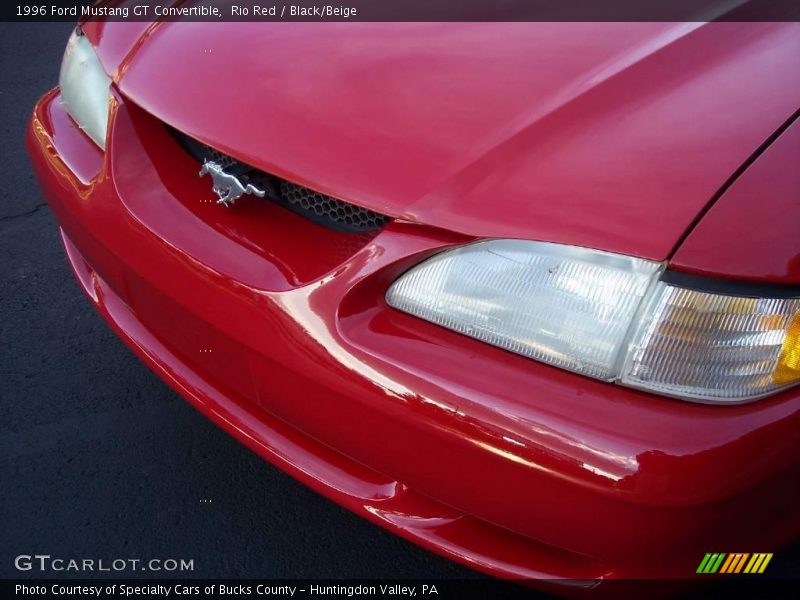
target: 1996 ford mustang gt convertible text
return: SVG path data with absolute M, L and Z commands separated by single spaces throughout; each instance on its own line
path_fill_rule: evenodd
M 69 39 L 57 88 L 44 95 L 33 112 L 27 140 L 38 177 L 58 221 L 69 261 L 91 302 L 141 359 L 208 417 L 274 464 L 341 505 L 427 548 L 501 578 L 585 580 L 692 576 L 705 552 L 773 552 L 800 532 L 800 232 L 800 69 L 800 32 L 796 23 L 454 23 L 446 24 L 114 23 L 86 22 Z

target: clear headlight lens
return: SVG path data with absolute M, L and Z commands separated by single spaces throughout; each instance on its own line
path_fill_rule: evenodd
M 62 61 L 59 80 L 62 104 L 79 127 L 101 148 L 105 150 L 108 118 L 111 79 L 105 72 L 91 44 L 77 28 L 69 39 Z
M 661 267 L 660 263 L 580 248 L 517 240 L 492 240 L 462 247 L 442 253 L 417 266 L 394 283 L 387 292 L 387 302 L 392 306 L 443 326 L 522 355 L 598 378 L 610 380 L 616 377 L 615 363 L 633 317 L 653 277 Z
M 753 298 L 688 290 L 659 280 L 664 264 L 610 253 L 555 244 L 514 240 L 489 240 L 442 252 L 411 269 L 392 284 L 385 297 L 389 305 L 447 328 L 525 356 L 589 376 L 683 398 L 711 402 L 737 402 L 761 397 L 800 380 L 800 298 Z

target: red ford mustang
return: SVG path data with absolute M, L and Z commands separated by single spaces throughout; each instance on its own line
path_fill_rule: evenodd
M 47 93 L 34 108 L 27 140 L 36 171 L 60 226 L 67 257 L 90 301 L 139 357 L 202 412 L 270 462 L 341 505 L 427 548 L 499 577 L 596 582 L 612 578 L 692 577 L 706 553 L 773 552 L 800 533 L 800 258 L 800 69 L 800 25 L 793 23 L 501 23 L 421 24 L 111 23 L 85 23 L 68 41 L 58 88 Z

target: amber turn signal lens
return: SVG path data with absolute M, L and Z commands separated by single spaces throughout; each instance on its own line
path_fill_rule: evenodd
M 777 366 L 773 374 L 773 381 L 777 384 L 783 385 L 795 382 L 800 381 L 800 312 L 797 312 L 794 316 L 786 334 Z

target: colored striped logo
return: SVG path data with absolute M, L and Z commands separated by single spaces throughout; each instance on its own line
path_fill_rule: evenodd
M 719 573 L 723 574 L 746 573 L 750 574 L 763 573 L 773 556 L 773 553 L 707 553 L 698 567 L 696 573 L 711 574 Z

